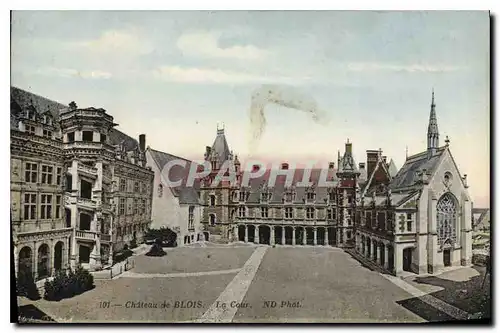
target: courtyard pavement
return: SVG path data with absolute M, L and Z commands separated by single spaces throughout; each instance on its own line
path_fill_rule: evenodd
M 224 322 L 246 323 L 267 322 L 418 322 L 455 319 L 446 309 L 450 307 L 469 314 L 489 314 L 486 308 L 489 303 L 489 281 L 475 301 L 471 300 L 481 285 L 483 275 L 480 269 L 465 273 L 466 277 L 457 278 L 457 272 L 447 272 L 448 275 L 408 279 L 389 277 L 365 267 L 341 249 L 322 247 L 261 247 L 236 245 L 225 246 L 185 247 L 168 249 L 165 257 L 136 256 L 134 268 L 112 280 L 96 280 L 94 289 L 76 297 L 55 302 L 40 300 L 34 302 L 18 297 L 19 305 L 33 305 L 55 321 L 64 322 Z M 447 305 L 444 312 L 440 310 L 443 304 Z M 425 297 L 435 300 L 430 303 Z

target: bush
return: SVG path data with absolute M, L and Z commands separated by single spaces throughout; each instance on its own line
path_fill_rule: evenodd
M 137 247 L 137 244 L 136 239 L 132 239 L 130 242 L 129 249 L 133 249 Z
M 159 229 L 148 229 L 144 235 L 144 239 L 148 242 L 152 240 L 153 240 L 157 243 L 162 244 L 162 246 L 172 247 L 176 246 L 176 244 L 177 234 L 172 230 L 168 228 L 163 227 Z
M 74 272 L 70 270 L 66 272 L 62 270 L 56 272 L 56 274 L 51 281 L 46 281 L 44 286 L 45 288 L 44 299 L 51 301 L 58 301 L 64 298 L 69 298 L 94 288 L 94 280 L 92 274 L 87 270 L 79 266 L 78 266 Z
M 30 269 L 28 267 L 20 266 L 19 269 L 16 284 L 16 291 L 18 296 L 23 296 L 29 299 L 33 300 L 37 300 L 41 298 Z
M 113 264 L 115 264 L 124 260 L 133 255 L 133 251 L 129 249 L 128 250 L 128 246 L 125 246 L 123 250 L 114 254 L 113 257 Z
M 150 250 L 147 254 L 146 252 L 146 256 L 162 256 L 166 255 L 166 253 L 163 249 L 161 245 L 161 244 L 156 243 L 154 244 L 153 244 Z

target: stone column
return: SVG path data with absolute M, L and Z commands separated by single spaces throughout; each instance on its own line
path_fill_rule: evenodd
M 314 231 L 313 236 L 314 237 L 313 244 L 316 245 L 317 245 L 317 228 L 315 227 L 314 226 L 313 231 Z
M 375 257 L 377 254 L 377 247 L 373 241 L 372 244 L 372 258 L 370 258 L 374 261 L 376 261 Z
M 247 243 L 248 243 L 248 225 L 246 224 L 243 226 L 245 227 L 245 231 L 244 242 Z
M 38 243 L 35 241 L 33 245 L 32 260 L 33 278 L 36 282 L 36 280 L 38 276 Z
M 389 268 L 389 258 L 388 245 L 390 244 L 385 243 L 384 246 L 384 255 L 385 253 L 384 257 L 385 261 L 384 259 L 384 268 L 387 269 Z
M 430 207 L 428 209 L 428 224 L 427 257 L 427 267 L 428 273 L 436 273 L 439 268 L 438 266 L 437 253 L 438 249 L 437 232 L 437 213 L 436 209 L 437 203 L 437 198 L 434 192 L 429 192 L 429 198 L 428 203 Z
M 296 245 L 296 231 L 295 229 L 297 228 L 293 227 L 292 230 L 292 245 Z
M 286 229 L 283 225 L 282 228 L 282 234 L 281 241 L 282 245 L 285 245 L 286 244 L 285 233 Z
M 303 245 L 306 245 L 307 243 L 307 236 L 306 229 L 307 228 L 303 227 L 303 236 L 302 241 Z
M 54 275 L 55 271 L 54 264 L 55 253 L 54 244 L 54 240 L 51 239 L 49 242 L 49 261 L 48 265 L 49 269 L 49 276 L 50 276 Z
M 398 248 L 396 244 L 394 246 L 394 267 L 395 273 L 396 275 L 400 275 L 402 273 L 403 269 L 403 254 L 401 249 L 399 246 Z
M 257 225 L 256 224 L 255 229 L 254 242 L 255 244 L 259 244 L 259 226 Z
M 233 235 L 234 240 L 233 238 L 234 243 L 239 241 L 239 226 L 237 225 L 234 226 Z
M 380 255 L 381 251 L 379 244 L 377 242 L 376 250 L 377 256 L 376 263 L 379 265 L 381 265 L 381 259 Z
M 274 226 L 270 226 L 271 231 L 270 234 L 270 245 L 274 245 L 275 243 L 275 228 Z

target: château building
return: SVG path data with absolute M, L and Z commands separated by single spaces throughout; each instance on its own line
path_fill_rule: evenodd
M 439 134 L 433 92 L 427 136 L 427 150 L 407 157 L 404 164 L 397 174 L 392 175 L 380 152 L 373 151 L 368 153 L 368 181 L 361 186 L 356 227 L 356 251 L 389 272 L 399 275 L 405 271 L 420 274 L 437 272 L 448 266 L 466 266 L 471 264 L 472 254 L 471 200 L 468 192 L 467 175 L 462 176 L 452 155 L 447 137 L 444 146 L 439 146 Z
M 21 268 L 31 270 L 36 280 L 51 276 L 55 270 L 81 265 L 94 270 L 111 264 L 113 256 L 132 241 L 140 242 L 144 232 L 151 224 L 151 203 L 153 172 L 146 167 L 145 148 L 145 135 L 140 135 L 139 142 L 115 129 L 113 118 L 104 109 L 80 108 L 73 102 L 66 106 L 12 86 L 10 119 L 11 137 L 11 215 L 16 272 Z

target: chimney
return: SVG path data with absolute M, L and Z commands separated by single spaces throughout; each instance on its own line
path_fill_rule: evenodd
M 368 150 L 366 151 L 367 155 L 367 177 L 370 177 L 378 162 L 379 150 Z
M 347 142 L 345 145 L 345 152 L 348 154 L 352 154 L 352 143 L 348 142 L 350 141 L 348 139 Z
M 385 165 L 386 163 L 387 165 L 387 156 L 383 156 L 382 158 Z
M 279 169 L 284 170 L 288 170 L 289 166 L 288 163 L 282 163 L 281 166 L 281 168 Z
M 139 137 L 139 143 L 140 151 L 143 152 L 145 151 L 146 143 L 146 135 L 144 134 L 140 134 Z
M 364 170 L 366 165 L 364 162 L 360 162 L 359 164 L 359 168 L 360 170 Z

